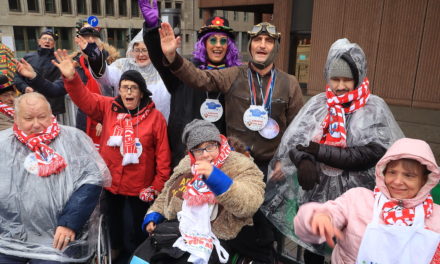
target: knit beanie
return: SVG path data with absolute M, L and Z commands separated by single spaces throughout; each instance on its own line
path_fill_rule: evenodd
M 147 86 L 145 80 L 141 74 L 138 71 L 134 70 L 129 70 L 125 72 L 124 72 L 121 77 L 119 82 L 119 86 L 120 86 L 122 81 L 125 80 L 133 81 L 134 82 L 138 85 L 140 90 L 146 97 L 150 97 L 152 94 L 147 88 Z
M 210 122 L 203 120 L 199 119 L 195 119 L 186 125 L 183 132 L 182 137 L 182 141 L 186 146 L 188 150 L 192 149 L 202 143 L 211 141 L 215 141 L 221 143 L 220 133 L 216 126 Z
M 353 76 L 352 72 L 347 62 L 341 58 L 337 58 L 332 64 L 330 67 L 329 72 L 329 78 L 339 77 L 343 77 L 347 78 L 354 79 Z

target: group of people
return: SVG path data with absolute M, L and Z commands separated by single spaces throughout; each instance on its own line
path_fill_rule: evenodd
M 428 144 L 420 140 L 405 138 L 386 103 L 370 92 L 365 53 L 359 46 L 344 39 L 337 40 L 330 48 L 324 71 L 326 91 L 313 97 L 305 104 L 296 78 L 278 69 L 274 63 L 280 44 L 281 35 L 272 24 L 265 22 L 255 25 L 249 32 L 249 63 L 242 63 L 227 19 L 217 16 L 210 18 L 198 32 L 192 61 L 186 60 L 176 52 L 180 42 L 169 23 L 161 23 L 156 0 L 138 0 L 145 20 L 143 30 L 130 42 L 126 57 L 109 63 L 109 52 L 102 43 L 99 30 L 89 25 L 78 30 L 75 40 L 81 52 L 77 57 L 55 48 L 56 35 L 47 30 L 40 35 L 38 51 L 18 61 L 1 43 L 0 110 L 0 151 L 6 155 L 1 159 L 0 240 L 0 263 L 51 263 L 84 262 L 93 255 L 97 240 L 95 223 L 100 213 L 104 214 L 109 227 L 114 263 L 276 263 L 275 241 L 280 233 L 292 239 L 305 248 L 304 263 L 323 263 L 327 249 L 324 242 L 333 248 L 332 263 L 438 263 L 440 237 L 439 210 L 429 193 L 440 181 L 440 171 Z M 57 114 L 63 112 L 63 97 L 68 94 L 78 108 L 77 127 L 85 132 L 58 123 Z

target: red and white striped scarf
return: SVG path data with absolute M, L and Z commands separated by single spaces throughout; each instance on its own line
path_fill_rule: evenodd
M 10 106 L 1 102 L 0 103 L 0 113 L 2 113 L 7 116 L 13 118 L 14 116 L 15 111 L 14 111 L 13 107 Z
M 367 102 L 370 95 L 369 86 L 369 82 L 366 77 L 360 86 L 360 87 L 343 95 L 337 96 L 333 93 L 329 85 L 326 86 L 326 92 L 328 112 L 321 126 L 323 130 L 323 135 L 320 141 L 321 144 L 331 145 L 341 147 L 346 147 L 346 133 L 345 122 L 346 124 L 345 114 L 351 113 L 363 107 Z M 351 102 L 350 107 L 344 107 L 341 105 L 349 102 Z
M 54 151 L 49 145 L 60 133 L 60 128 L 55 117 L 53 117 L 52 124 L 43 131 L 38 133 L 32 134 L 28 136 L 24 132 L 20 130 L 16 124 L 14 124 L 13 129 L 15 135 L 19 141 L 26 145 L 29 149 L 35 153 L 35 156 L 38 162 L 38 175 L 44 177 L 57 173 L 61 172 L 67 165 L 63 157 Z
M 143 112 L 135 117 L 133 117 L 129 114 L 121 113 L 117 115 L 117 120 L 114 127 L 113 135 L 108 139 L 107 144 L 109 146 L 121 146 L 123 143 L 123 149 L 122 153 L 123 157 L 122 164 L 124 166 L 130 164 L 138 164 L 139 162 L 136 146 L 135 135 L 133 127 L 136 126 L 145 119 L 148 118 L 147 117 L 154 107 L 154 103 L 150 103 Z
M 191 171 L 193 178 L 187 185 L 186 190 L 182 196 L 186 201 L 189 206 L 197 206 L 206 203 L 214 204 L 217 203 L 215 196 L 209 189 L 206 185 L 202 179 L 203 175 L 198 174 L 195 168 L 195 164 L 196 160 L 190 151 L 188 154 L 190 158 L 191 166 Z M 226 137 L 220 134 L 221 140 L 219 154 L 216 159 L 212 163 L 212 165 L 220 169 L 228 157 L 231 151 L 228 141 Z
M 413 223 L 415 215 L 415 208 L 405 208 L 395 201 L 389 201 L 384 204 L 381 212 L 384 222 L 388 225 L 411 226 Z M 423 207 L 425 215 L 425 218 L 429 218 L 433 212 L 433 198 L 429 194 L 423 203 Z M 380 195 L 380 190 L 376 186 L 374 190 L 374 195 Z

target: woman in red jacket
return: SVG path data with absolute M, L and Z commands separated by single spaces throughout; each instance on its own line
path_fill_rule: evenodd
M 106 191 L 111 240 L 115 255 L 121 254 L 121 258 L 129 257 L 134 250 L 145 238 L 139 227 L 143 220 L 143 214 L 148 208 L 149 204 L 162 189 L 170 174 L 170 152 L 165 118 L 155 107 L 150 97 L 151 93 L 147 88 L 144 78 L 138 71 L 130 70 L 123 73 L 119 82 L 119 96 L 114 98 L 101 96 L 86 89 L 75 71 L 73 62 L 65 50 L 56 52 L 57 62 L 53 62 L 60 70 L 64 79 L 64 86 L 75 104 L 92 119 L 103 124 L 100 153 L 105 161 L 112 175 L 112 184 Z

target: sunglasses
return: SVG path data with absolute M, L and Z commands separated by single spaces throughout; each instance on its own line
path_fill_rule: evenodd
M 211 45 L 217 45 L 218 41 L 219 42 L 221 46 L 225 46 L 227 43 L 227 37 L 218 38 L 216 37 L 212 37 L 208 39 L 208 40 Z
M 266 22 L 264 22 L 253 26 L 252 30 L 247 32 L 249 33 L 248 34 L 252 36 L 252 37 L 262 33 L 268 33 L 270 37 L 277 39 L 280 37 L 281 33 L 277 32 L 275 26 L 270 24 Z

